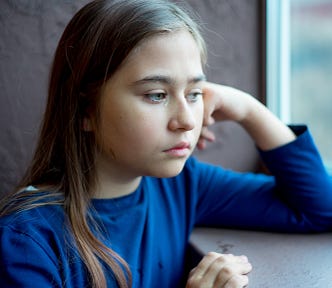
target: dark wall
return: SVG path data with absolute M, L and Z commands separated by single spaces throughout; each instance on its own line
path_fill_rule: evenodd
M 12 188 L 24 171 L 33 151 L 40 120 L 42 115 L 46 97 L 49 66 L 58 40 L 66 24 L 70 18 L 88 0 L 0 0 L 0 7 L 0 184 L 0 194 L 5 193 Z M 208 78 L 213 81 L 237 87 L 255 95 L 259 92 L 258 81 L 259 69 L 258 0 L 187 0 L 191 7 L 201 16 L 209 49 L 209 58 L 207 70 Z M 217 140 L 215 144 L 209 145 L 209 149 L 203 152 L 196 152 L 197 156 L 204 160 L 222 165 L 228 168 L 242 171 L 255 169 L 256 161 L 256 153 L 253 143 L 245 132 L 238 125 L 231 123 L 217 124 L 214 129 L 217 133 Z

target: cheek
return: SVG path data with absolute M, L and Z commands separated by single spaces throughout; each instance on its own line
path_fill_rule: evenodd
M 155 117 L 150 117 L 146 115 L 143 116 L 138 118 L 133 121 L 132 120 L 132 125 L 128 130 L 128 137 L 135 141 L 146 143 L 148 142 L 153 143 L 151 142 L 156 143 L 156 140 L 161 138 L 162 125 L 161 120 Z
M 201 100 L 195 108 L 195 109 L 194 113 L 197 125 L 199 128 L 200 129 L 201 129 L 203 122 L 204 111 L 204 107 L 203 100 Z
M 130 113 L 125 115 L 121 115 L 121 119 L 118 124 L 113 129 L 114 134 L 118 138 L 116 141 L 118 145 L 124 145 L 132 147 L 132 146 L 141 147 L 150 143 L 156 143 L 157 140 L 161 138 L 160 134 L 162 130 L 161 124 L 162 120 L 152 113 L 137 113 L 137 111 L 134 113 Z

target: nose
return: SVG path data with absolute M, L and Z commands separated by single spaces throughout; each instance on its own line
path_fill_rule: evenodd
M 195 127 L 195 121 L 194 110 L 191 106 L 191 104 L 187 102 L 187 101 L 184 96 L 181 100 L 175 101 L 173 103 L 170 113 L 171 115 L 168 126 L 170 130 L 174 131 L 178 130 L 189 131 L 194 129 Z

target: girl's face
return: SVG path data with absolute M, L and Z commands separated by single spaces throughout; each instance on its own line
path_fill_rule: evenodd
M 111 175 L 122 175 L 119 177 L 136 177 L 144 175 L 159 177 L 169 177 L 177 175 L 182 169 L 186 160 L 192 152 L 198 140 L 202 126 L 203 108 L 202 90 L 205 77 L 203 73 L 199 48 L 190 33 L 184 30 L 154 36 L 142 42 L 138 47 L 133 50 L 115 73 L 107 82 L 102 92 L 100 112 L 100 130 L 96 133 L 101 152 L 96 162 L 102 163 L 103 171 Z

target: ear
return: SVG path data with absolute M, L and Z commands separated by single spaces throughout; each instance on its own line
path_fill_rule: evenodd
M 94 131 L 93 130 L 92 120 L 90 118 L 86 117 L 84 117 L 82 123 L 82 127 L 83 131 L 88 132 Z

